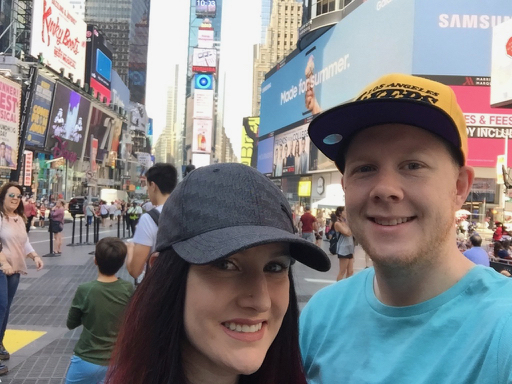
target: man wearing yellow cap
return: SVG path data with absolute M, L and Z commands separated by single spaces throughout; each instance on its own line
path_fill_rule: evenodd
M 320 114 L 309 126 L 309 135 L 316 146 L 335 163 L 343 175 L 342 183 L 346 200 L 347 220 L 354 235 L 373 260 L 374 266 L 318 292 L 303 310 L 300 321 L 300 342 L 308 383 L 402 383 L 406 384 L 457 383 L 512 383 L 512 281 L 489 268 L 475 265 L 460 253 L 456 244 L 455 212 L 465 202 L 474 178 L 474 170 L 467 166 L 467 136 L 464 116 L 451 89 L 439 83 L 414 76 L 391 74 L 378 79 L 353 100 Z

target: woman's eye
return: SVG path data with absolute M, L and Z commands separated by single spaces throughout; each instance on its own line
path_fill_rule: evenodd
M 236 266 L 233 262 L 229 260 L 224 259 L 216 262 L 215 265 L 218 268 L 222 270 L 237 270 L 237 268 Z
M 270 263 L 265 266 L 265 272 L 277 273 L 281 272 L 286 271 L 289 269 L 289 264 L 286 265 L 282 263 L 277 262 L 274 262 Z

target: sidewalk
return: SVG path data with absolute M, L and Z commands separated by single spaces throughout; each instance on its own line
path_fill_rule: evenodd
M 24 384 L 57 384 L 64 383 L 64 379 L 74 346 L 81 332 L 81 327 L 69 332 L 66 326 L 67 314 L 76 289 L 78 285 L 96 278 L 97 271 L 89 252 L 94 250 L 94 245 L 88 245 L 71 247 L 65 245 L 70 243 L 71 225 L 65 224 L 65 235 L 62 257 L 44 257 L 45 268 L 37 273 L 32 263 L 28 260 L 29 274 L 21 277 L 19 287 L 12 305 L 5 342 L 7 350 L 11 353 L 11 358 L 6 363 L 9 368 L 9 374 L 0 377 L 1 383 Z M 39 255 L 47 254 L 49 247 L 48 242 L 49 236 L 46 229 L 37 229 L 30 232 L 30 239 Z M 100 228 L 100 238 L 107 236 L 117 236 L 117 230 L 106 228 Z M 133 281 L 124 267 L 118 275 L 128 281 Z

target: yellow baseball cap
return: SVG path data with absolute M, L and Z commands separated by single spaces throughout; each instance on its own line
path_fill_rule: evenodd
M 411 75 L 399 74 L 388 74 L 367 86 L 355 99 L 332 108 L 318 115 L 310 124 L 308 131 L 310 137 L 314 144 L 330 159 L 334 161 L 339 170 L 343 172 L 345 164 L 345 154 L 352 135 L 366 128 L 378 125 L 393 123 L 411 125 L 424 129 L 435 134 L 449 142 L 461 155 L 460 161 L 462 166 L 466 163 L 468 150 L 467 135 L 465 118 L 461 109 L 457 102 L 455 94 L 450 87 L 438 82 Z

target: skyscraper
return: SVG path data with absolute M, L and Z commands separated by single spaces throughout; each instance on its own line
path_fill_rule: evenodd
M 303 5 L 295 0 L 282 0 L 273 2 L 269 25 L 266 30 L 266 35 L 265 44 L 254 45 L 253 89 L 252 116 L 258 116 L 260 111 L 261 87 L 265 74 L 295 49 L 297 40 L 297 31 L 301 24 Z
M 150 0 L 85 0 L 85 21 L 96 26 L 105 34 L 112 45 L 113 51 L 113 68 L 129 88 L 131 93 L 131 100 L 144 104 L 145 96 L 148 39 L 150 6 Z

